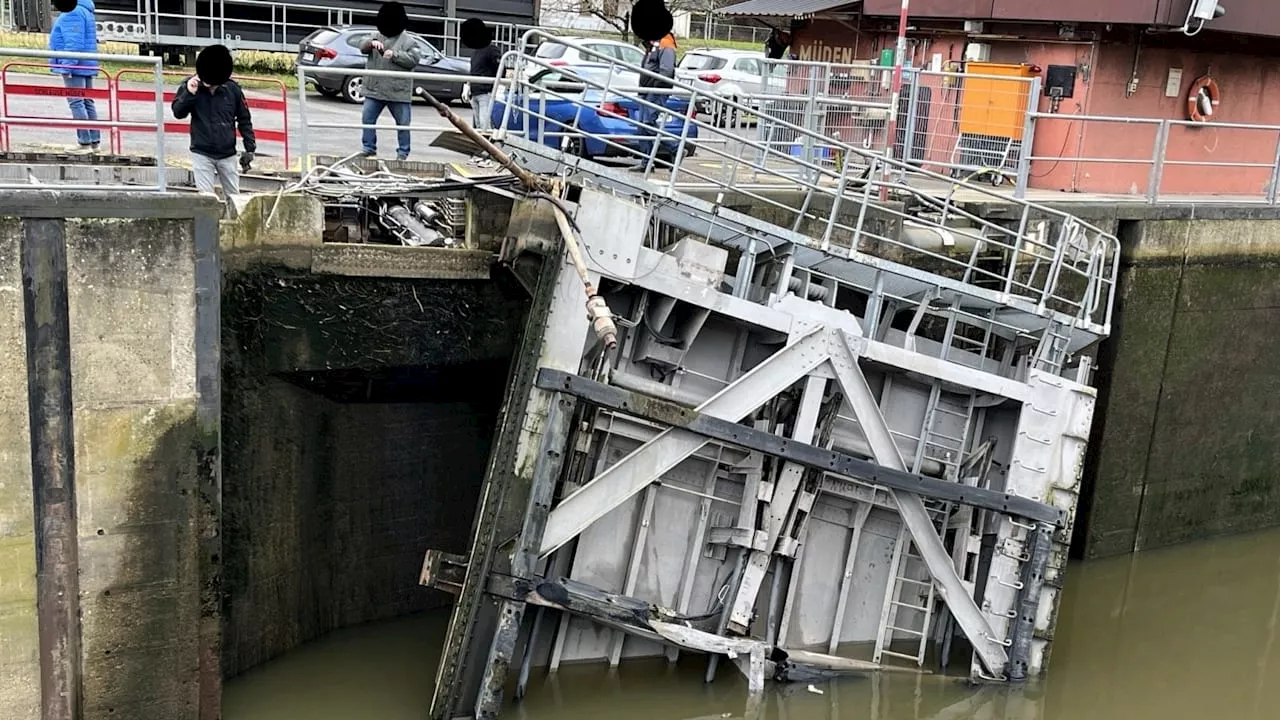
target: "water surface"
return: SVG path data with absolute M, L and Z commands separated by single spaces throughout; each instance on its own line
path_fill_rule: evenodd
M 1268 531 L 1070 567 L 1048 678 L 1021 688 L 971 688 L 951 677 L 903 675 L 843 679 L 810 688 L 803 685 L 774 686 L 752 717 L 786 720 L 1269 720 L 1280 718 L 1280 644 L 1276 640 L 1280 606 L 1280 531 Z M 431 614 L 340 631 L 227 683 L 224 705 L 225 720 L 423 720 L 429 700 L 439 645 L 447 617 Z M 592 666 L 566 667 L 551 678 L 535 670 L 528 698 L 503 716 L 525 720 L 685 720 L 744 716 L 746 684 L 727 665 L 713 685 L 702 683 L 704 659 L 692 657 L 672 668 L 663 661 L 625 664 L 615 672 Z

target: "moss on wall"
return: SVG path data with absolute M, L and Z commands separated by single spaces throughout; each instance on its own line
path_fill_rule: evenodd
M 1101 354 L 1099 379 L 1104 404 L 1093 429 L 1095 447 L 1087 473 L 1091 494 L 1085 533 L 1079 542 L 1085 557 L 1100 557 L 1274 525 L 1280 522 L 1280 409 L 1280 335 L 1271 330 L 1280 325 L 1280 225 L 1274 221 L 1149 221 L 1126 244 L 1116 326 Z

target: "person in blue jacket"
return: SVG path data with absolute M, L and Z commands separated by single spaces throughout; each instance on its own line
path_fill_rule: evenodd
M 95 6 L 92 0 L 53 0 L 53 5 L 60 13 L 53 26 L 49 40 L 49 50 L 54 51 L 64 51 L 84 53 L 96 53 L 98 49 L 94 12 Z M 54 57 L 50 61 L 51 71 L 63 77 L 65 87 L 71 90 L 92 90 L 98 71 L 98 61 L 92 60 Z M 96 121 L 98 117 L 94 100 L 90 97 L 71 95 L 67 99 L 74 120 L 87 120 Z M 76 131 L 80 149 L 86 151 L 97 150 L 100 144 L 100 131 L 96 128 L 83 128 Z

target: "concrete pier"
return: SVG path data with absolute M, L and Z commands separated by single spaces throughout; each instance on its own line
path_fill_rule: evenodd
M 215 717 L 220 697 L 220 530 L 218 315 L 220 285 L 216 205 L 194 198 L 128 198 L 31 191 L 0 196 L 0 316 L 4 317 L 0 371 L 0 417 L 4 417 L 0 502 L 4 553 L 0 558 L 1 707 L 13 718 Z

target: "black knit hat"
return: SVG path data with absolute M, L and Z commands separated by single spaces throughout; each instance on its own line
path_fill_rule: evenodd
M 67 13 L 75 10 L 78 5 L 78 0 L 53 0 L 52 3 L 55 9 L 62 13 Z
M 460 25 L 460 41 L 463 46 L 469 49 L 476 50 L 486 47 L 492 43 L 494 31 L 479 18 L 469 18 Z
M 220 85 L 225 83 L 230 79 L 233 69 L 233 61 L 231 53 L 227 47 L 219 44 L 207 47 L 200 52 L 196 61 L 196 68 L 197 74 L 201 81 L 209 85 Z
M 662 0 L 637 0 L 631 9 L 631 27 L 636 36 L 643 40 L 654 42 L 658 41 L 670 33 L 674 25 L 674 19 Z
M 375 25 L 379 33 L 388 38 L 398 36 L 408 28 L 408 18 L 404 6 L 397 2 L 391 1 L 381 5 L 377 14 Z

